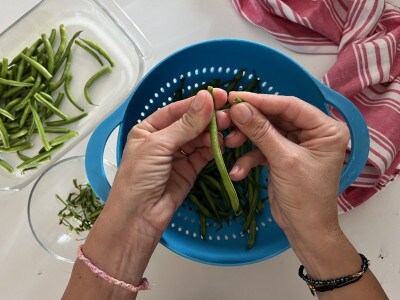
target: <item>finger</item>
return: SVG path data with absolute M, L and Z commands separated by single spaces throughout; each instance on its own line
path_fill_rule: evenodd
M 172 103 L 158 110 L 152 114 L 136 126 L 140 129 L 143 129 L 150 132 L 154 132 L 165 128 L 169 126 L 173 123 L 180 119 L 188 110 L 197 95 L 186 99 Z M 221 107 L 226 103 L 227 99 L 227 95 L 225 91 L 221 89 L 214 89 L 214 94 L 215 104 L 217 109 Z M 224 125 L 226 124 L 226 120 L 223 117 Z M 200 91 L 199 93 L 204 93 L 204 91 Z
M 202 132 L 199 136 L 185 144 L 180 147 L 183 151 L 190 155 L 191 154 L 199 148 L 206 147 L 211 147 L 211 143 L 210 134 L 208 131 Z M 218 140 L 221 147 L 222 149 L 224 144 L 223 139 L 222 133 L 219 132 L 218 136 Z
M 212 96 L 208 91 L 200 91 L 195 97 L 187 111 L 182 114 L 181 118 L 176 121 L 167 127 L 151 134 L 152 138 L 156 139 L 158 143 L 162 144 L 170 154 L 174 154 L 178 149 L 180 147 L 199 136 L 208 126 L 211 120 L 212 112 L 214 108 Z
M 225 137 L 224 141 L 227 147 L 232 148 L 236 148 L 241 146 L 244 142 L 248 140 L 248 137 L 243 134 L 239 129 L 235 128 L 233 128 L 231 132 Z
M 267 163 L 266 158 L 262 152 L 261 153 L 260 149 L 257 148 L 253 150 L 249 152 L 248 152 L 238 159 L 229 174 L 230 178 L 235 181 L 241 180 L 245 178 L 248 174 L 251 169 L 259 165 L 264 165 Z
M 262 94 L 256 94 L 248 92 L 230 92 L 228 99 L 231 104 L 234 104 L 233 100 L 235 97 L 239 97 L 259 110 L 263 115 L 274 115 L 278 116 L 285 121 L 292 123 L 295 126 L 300 129 L 312 129 L 323 125 L 328 120 L 332 119 L 314 106 L 306 102 L 295 97 L 287 96 L 270 95 Z
M 285 157 L 285 153 L 292 148 L 290 144 L 291 142 L 281 135 L 275 128 L 267 118 L 249 103 L 245 102 L 232 106 L 230 114 L 232 120 L 236 127 L 254 143 L 262 152 L 269 162 L 278 162 Z

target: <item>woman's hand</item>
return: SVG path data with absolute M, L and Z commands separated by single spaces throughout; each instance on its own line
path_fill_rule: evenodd
M 137 286 L 140 282 L 148 262 L 161 236 L 171 219 L 175 211 L 190 191 L 198 173 L 213 157 L 208 129 L 214 107 L 211 94 L 206 91 L 201 91 L 194 97 L 171 104 L 155 112 L 132 129 L 128 136 L 121 163 L 105 206 L 93 227 L 83 247 L 83 253 L 97 266 L 113 277 Z M 108 283 L 94 275 L 81 261 L 77 261 L 63 299 L 134 299 L 135 295 L 122 288 Z M 216 109 L 222 107 L 227 101 L 226 92 L 215 88 L 214 92 Z M 220 130 L 227 128 L 230 123 L 228 113 L 220 111 L 217 115 Z
M 141 218 L 159 234 L 163 233 L 173 214 L 190 191 L 199 172 L 213 157 L 208 129 L 214 107 L 211 94 L 206 91 L 200 91 L 197 96 L 189 99 L 171 104 L 157 111 L 139 124 L 132 128 L 128 136 L 121 164 L 110 195 L 110 205 L 121 207 L 121 213 L 129 218 Z M 220 89 L 215 89 L 214 94 L 217 108 L 223 106 L 227 100 L 226 92 Z M 219 130 L 227 129 L 230 122 L 228 115 L 224 112 L 218 112 Z
M 230 113 L 233 122 L 237 128 L 232 135 L 226 138 L 226 146 L 235 148 L 248 138 L 254 142 L 258 148 L 239 159 L 230 174 L 233 180 L 239 180 L 245 177 L 250 169 L 261 164 L 266 165 L 270 168 L 269 179 L 269 199 L 274 219 L 289 237 L 302 235 L 304 229 L 328 230 L 333 231 L 338 229 L 337 212 L 337 198 L 341 172 L 344 159 L 345 150 L 349 140 L 349 133 L 347 127 L 341 123 L 329 117 L 313 106 L 297 98 L 271 95 L 262 95 L 243 92 L 230 93 L 229 99 L 232 103 L 233 96 L 242 98 L 245 102 L 233 106 Z

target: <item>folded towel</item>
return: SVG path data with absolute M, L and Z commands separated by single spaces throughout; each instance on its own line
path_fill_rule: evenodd
M 337 61 L 323 77 L 322 82 L 350 99 L 362 113 L 368 125 L 371 143 L 368 161 L 363 171 L 353 184 L 339 196 L 339 210 L 348 211 L 364 202 L 400 175 L 400 9 L 382 0 L 308 0 L 304 1 L 292 0 L 231 0 L 239 14 L 253 24 L 262 28 L 286 47 L 296 52 L 314 54 L 337 54 Z M 340 118 L 336 111 L 332 110 L 333 117 Z

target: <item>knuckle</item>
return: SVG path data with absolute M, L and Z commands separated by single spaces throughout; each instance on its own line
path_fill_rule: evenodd
M 131 139 L 137 138 L 139 135 L 139 130 L 137 126 L 139 125 L 137 125 L 133 127 L 129 132 L 127 138 L 128 140 Z
M 272 131 L 272 127 L 270 123 L 265 121 L 266 120 L 258 119 L 256 120 L 254 120 L 251 125 L 251 134 L 252 138 L 256 141 L 262 141 L 269 133 L 271 129 Z
M 301 158 L 299 154 L 299 153 L 292 151 L 285 155 L 285 159 L 282 161 L 282 165 L 287 169 L 292 171 L 299 170 L 301 166 Z
M 186 127 L 193 128 L 195 124 L 194 125 L 193 119 L 189 113 L 188 112 L 184 114 L 183 113 L 181 120 L 182 124 Z
M 341 145 L 347 145 L 350 139 L 350 133 L 348 127 L 344 124 L 340 122 L 336 121 L 330 126 L 330 132 L 331 136 L 333 136 L 336 142 Z

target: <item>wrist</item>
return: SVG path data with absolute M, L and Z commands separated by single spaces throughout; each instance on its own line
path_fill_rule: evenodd
M 113 208 L 105 208 L 92 229 L 83 247 L 83 252 L 92 262 L 96 266 L 104 271 L 111 276 L 118 279 L 138 286 L 152 254 L 162 234 L 157 233 L 142 220 L 134 217 L 129 220 L 125 220 L 121 215 L 113 212 Z
M 313 278 L 324 280 L 341 277 L 358 272 L 360 267 L 361 261 L 359 254 L 343 233 L 340 228 L 333 230 L 313 230 L 310 235 L 301 239 L 294 239 L 288 238 L 296 255 L 304 266 L 307 273 Z

